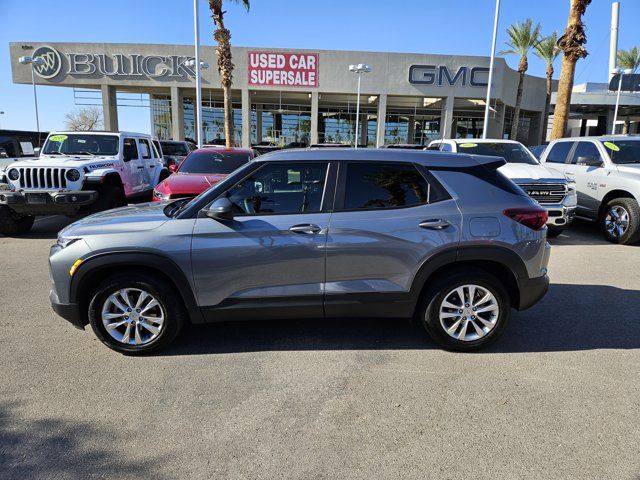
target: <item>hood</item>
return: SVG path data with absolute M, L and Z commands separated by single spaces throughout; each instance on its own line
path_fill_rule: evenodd
M 183 173 L 177 172 L 172 175 L 159 184 L 173 194 L 198 194 L 206 190 L 213 185 L 227 177 L 227 174 L 199 174 Z
M 512 180 L 517 179 L 529 179 L 533 180 L 548 179 L 560 179 L 564 180 L 565 178 L 563 174 L 559 172 L 553 172 L 541 165 L 533 165 L 521 163 L 508 163 L 498 169 L 498 170 Z
M 119 158 L 116 156 L 74 156 L 52 155 L 40 155 L 40 157 L 27 160 L 21 160 L 11 163 L 11 167 L 44 167 L 67 168 L 81 168 L 85 166 L 104 163 L 106 161 L 114 161 Z
M 71 224 L 60 232 L 61 235 L 68 236 L 80 236 L 99 234 L 120 233 L 146 231 L 156 229 L 170 219 L 164 213 L 165 204 L 153 203 L 148 203 L 124 207 L 99 213 L 89 216 Z

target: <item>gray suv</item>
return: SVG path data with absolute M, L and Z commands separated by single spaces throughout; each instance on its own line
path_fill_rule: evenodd
M 126 207 L 90 216 L 62 230 L 49 256 L 52 280 L 51 302 L 55 311 L 80 329 L 90 323 L 97 337 L 110 348 L 126 354 L 148 353 L 170 344 L 185 322 L 199 323 L 248 319 L 364 317 L 414 318 L 421 322 L 434 340 L 448 349 L 466 351 L 487 345 L 505 329 L 512 308 L 523 310 L 537 302 L 548 290 L 547 266 L 550 248 L 546 241 L 547 212 L 496 169 L 505 164 L 502 158 L 402 150 L 309 149 L 280 151 L 263 156 L 240 169 L 194 199 Z

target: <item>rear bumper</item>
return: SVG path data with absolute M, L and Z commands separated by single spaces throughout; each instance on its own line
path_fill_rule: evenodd
M 98 192 L 94 191 L 67 191 L 63 192 L 31 191 L 18 191 L 20 192 L 2 190 L 0 193 L 0 205 L 5 205 L 14 210 L 20 213 L 31 215 L 66 214 L 70 212 L 77 211 L 80 207 L 94 203 L 98 197 Z
M 79 304 L 67 304 L 59 303 L 58 299 L 53 289 L 50 294 L 50 299 L 52 307 L 55 313 L 72 324 L 76 328 L 84 330 L 86 324 L 80 312 Z
M 518 281 L 519 291 L 520 292 L 519 299 L 520 300 L 519 305 L 516 306 L 517 310 L 524 310 L 529 308 L 535 304 L 544 297 L 548 290 L 549 286 L 549 279 L 546 274 L 540 277 L 521 279 Z

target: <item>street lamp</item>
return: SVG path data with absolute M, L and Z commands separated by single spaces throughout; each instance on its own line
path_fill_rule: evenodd
M 484 116 L 483 133 L 481 138 L 486 139 L 488 134 L 488 127 L 490 107 L 491 92 L 492 86 L 496 44 L 498 24 L 499 20 L 500 0 L 496 0 L 492 44 L 490 61 L 485 108 Z
M 611 134 L 614 135 L 615 133 L 615 129 L 617 120 L 621 90 L 622 83 L 624 74 L 629 75 L 634 74 L 632 69 L 623 69 L 616 67 L 611 71 L 612 75 L 619 74 L 619 78 L 615 109 L 614 113 L 614 117 Z
M 31 73 L 34 98 L 35 109 L 37 129 L 38 147 L 40 147 L 40 133 L 39 120 L 38 107 L 36 87 L 35 78 L 35 70 L 34 66 L 44 65 L 44 60 L 40 57 L 35 58 L 28 56 L 21 56 L 19 59 L 19 63 L 24 65 L 31 64 Z
M 192 67 L 196 70 L 196 114 L 197 118 L 196 135 L 196 141 L 198 148 L 202 148 L 202 104 L 201 81 L 201 70 L 209 68 L 209 64 L 203 61 L 199 61 L 200 68 L 195 68 L 197 62 L 194 58 L 189 60 L 185 61 L 185 66 Z
M 359 125 L 360 101 L 360 94 L 361 78 L 363 73 L 368 73 L 372 71 L 371 67 L 365 64 L 350 64 L 349 67 L 349 71 L 358 74 L 357 99 L 356 119 L 355 132 L 355 149 L 359 148 L 358 147 Z

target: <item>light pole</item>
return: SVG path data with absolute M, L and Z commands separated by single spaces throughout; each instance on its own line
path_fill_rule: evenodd
M 357 97 L 356 117 L 355 134 L 355 149 L 359 148 L 358 147 L 359 125 L 360 101 L 360 96 L 361 78 L 363 73 L 368 73 L 372 71 L 371 67 L 365 64 L 353 64 L 349 66 L 349 71 L 358 74 Z
M 488 134 L 488 124 L 489 120 L 490 104 L 492 84 L 494 67 L 495 53 L 500 7 L 500 0 L 496 0 L 493 33 L 491 52 L 488 81 L 484 119 L 482 139 L 486 139 Z
M 202 108 L 201 85 L 201 73 L 200 68 L 196 68 L 196 114 L 197 118 L 196 135 L 196 139 L 198 148 L 202 148 Z M 198 0 L 194 0 L 194 34 L 195 58 L 192 65 L 201 65 L 200 58 L 200 46 L 199 23 Z
M 195 59 L 185 61 L 185 66 L 193 67 L 196 71 L 196 115 L 197 119 L 196 132 L 196 141 L 198 148 L 202 147 L 202 108 L 201 77 L 201 70 L 209 68 L 209 64 L 203 61 L 199 61 L 200 68 L 196 68 L 197 61 Z
M 626 69 L 624 70 L 618 67 L 612 70 L 612 75 L 619 74 L 619 78 L 618 87 L 616 98 L 616 103 L 614 113 L 614 118 L 612 126 L 611 134 L 614 135 L 615 131 L 618 113 L 622 82 L 625 74 L 629 75 L 633 74 L 633 69 Z
M 34 98 L 35 109 L 37 130 L 38 146 L 40 148 L 40 136 L 39 117 L 38 108 L 37 93 L 35 79 L 35 73 L 34 66 L 43 65 L 45 61 L 40 57 L 35 58 L 28 56 L 23 56 L 19 58 L 19 63 L 25 65 L 30 64 L 31 68 L 31 73 Z

